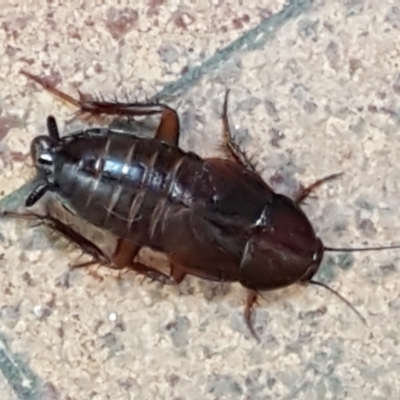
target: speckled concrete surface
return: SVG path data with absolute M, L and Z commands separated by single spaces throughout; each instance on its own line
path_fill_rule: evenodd
M 23 3 L 0 0 L 0 33 L 0 169 L 1 195 L 10 194 L 34 176 L 28 156 L 30 139 L 44 131 L 46 115 L 55 115 L 66 133 L 84 123 L 69 120 L 74 111 L 17 73 L 21 68 L 51 77 L 58 87 L 73 95 L 79 90 L 86 93 L 142 99 L 156 95 L 178 109 L 182 124 L 182 146 L 205 156 L 220 155 L 221 126 L 220 115 L 224 90 L 231 87 L 230 120 L 248 153 L 254 156 L 262 175 L 276 190 L 287 194 L 330 173 L 344 171 L 344 176 L 321 187 L 304 208 L 325 244 L 334 246 L 400 243 L 399 129 L 400 93 L 399 51 L 400 7 L 390 0 L 290 1 L 247 2 L 247 6 L 225 1 L 190 2 L 149 1 L 133 6 L 117 6 L 109 2 L 70 2 L 69 6 L 48 2 Z M 318 277 L 347 297 L 368 320 L 366 328 L 345 305 L 327 291 L 314 287 L 293 287 L 264 295 L 257 310 L 255 327 L 262 340 L 258 345 L 250 336 L 242 319 L 244 293 L 239 285 L 221 285 L 188 278 L 180 287 L 160 287 L 130 273 L 119 278 L 109 271 L 78 270 L 68 274 L 68 267 L 80 254 L 42 228 L 28 228 L 24 221 L 0 220 L 0 268 L 0 389 L 2 399 L 236 399 L 399 399 L 400 378 L 400 251 L 326 255 Z M 1 202 L 15 208 L 21 202 L 21 191 Z

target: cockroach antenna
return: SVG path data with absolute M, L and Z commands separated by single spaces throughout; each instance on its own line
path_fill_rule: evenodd
M 352 252 L 373 251 L 378 251 L 382 250 L 399 249 L 400 245 L 394 245 L 392 246 L 387 246 L 369 247 L 365 247 L 345 248 L 337 248 L 324 246 L 324 250 L 326 251 L 333 252 Z
M 324 246 L 324 251 L 331 252 L 354 252 L 375 251 L 395 249 L 400 248 L 400 245 L 394 245 L 392 246 L 388 246 L 366 247 L 342 248 L 340 247 L 336 248 L 332 247 Z M 342 295 L 337 291 L 332 288 L 323 282 L 317 281 L 310 279 L 308 283 L 325 288 L 326 289 L 335 295 L 350 307 L 353 311 L 362 321 L 366 326 L 366 320 L 356 308 Z
M 337 291 L 332 288 L 328 285 L 322 282 L 313 280 L 314 279 L 311 279 L 307 282 L 310 284 L 322 287 L 326 289 L 330 292 L 335 295 L 341 300 L 348 306 L 352 309 L 352 310 L 360 319 L 363 323 L 364 325 L 368 325 L 367 324 L 366 320 L 358 310 L 353 306 L 349 300 L 348 300 L 342 295 Z

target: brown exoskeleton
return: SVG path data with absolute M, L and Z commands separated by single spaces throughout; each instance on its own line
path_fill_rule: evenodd
M 227 114 L 227 91 L 222 118 L 227 147 L 235 160 L 216 158 L 203 159 L 191 152 L 186 152 L 179 148 L 179 119 L 174 109 L 162 104 L 124 104 L 99 101 L 76 100 L 47 84 L 44 80 L 23 70 L 23 74 L 78 108 L 81 113 L 122 115 L 131 117 L 156 114 L 161 114 L 161 121 L 153 139 L 139 138 L 132 134 L 118 132 L 108 128 L 91 128 L 60 138 L 55 119 L 48 116 L 48 134 L 32 140 L 31 154 L 39 176 L 38 187 L 26 198 L 26 207 L 33 206 L 47 191 L 56 192 L 72 212 L 93 224 L 111 232 L 119 238 L 117 249 L 111 261 L 114 266 L 121 268 L 127 266 L 153 278 L 179 283 L 188 274 L 215 281 L 240 282 L 248 291 L 245 319 L 252 334 L 256 335 L 250 322 L 252 307 L 256 300 L 258 292 L 280 288 L 297 283 L 311 283 L 323 286 L 335 293 L 358 313 L 344 298 L 324 284 L 313 280 L 326 250 L 347 250 L 324 247 L 299 205 L 312 190 L 335 175 L 322 179 L 300 192 L 294 199 L 275 193 L 261 178 L 231 136 Z M 136 262 L 135 258 L 143 246 L 165 253 L 172 265 L 169 278 L 153 268 Z M 70 233 L 70 238 L 79 243 L 79 236 Z

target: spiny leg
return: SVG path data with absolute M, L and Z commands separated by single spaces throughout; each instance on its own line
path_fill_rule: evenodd
M 72 268 L 76 268 L 85 267 L 97 263 L 105 265 L 110 265 L 110 260 L 98 246 L 86 238 L 81 234 L 48 213 L 45 215 L 41 215 L 33 212 L 23 213 L 19 213 L 6 211 L 2 211 L 2 215 L 7 217 L 28 219 L 29 220 L 38 220 L 40 224 L 44 224 L 51 228 L 54 231 L 60 234 L 75 244 L 81 249 L 83 253 L 87 254 L 93 257 L 93 260 L 72 266 Z
M 101 248 L 78 232 L 71 227 L 65 224 L 58 219 L 48 214 L 44 216 L 38 216 L 39 219 L 48 226 L 63 236 L 71 242 L 77 245 L 78 248 L 80 248 L 83 254 L 87 254 L 91 256 L 92 260 L 83 263 L 70 265 L 71 269 L 87 267 L 96 264 L 110 266 L 110 262 L 109 257 L 105 254 Z
M 46 79 L 32 74 L 24 70 L 21 70 L 20 73 L 30 79 L 34 81 L 40 85 L 46 90 L 70 104 L 73 105 L 78 108 L 81 108 L 81 101 L 77 100 L 65 93 L 57 89 L 49 83 Z
M 246 305 L 244 313 L 244 318 L 246 325 L 248 328 L 252 336 L 259 342 L 261 341 L 256 333 L 251 320 L 252 319 L 253 311 L 252 313 L 254 304 L 257 304 L 257 298 L 258 294 L 256 291 L 252 290 L 248 290 L 246 302 Z
M 89 253 L 94 258 L 91 261 L 73 266 L 73 268 L 86 267 L 98 263 L 114 269 L 124 269 L 133 270 L 139 274 L 143 275 L 153 281 L 158 281 L 164 283 L 171 283 L 171 282 L 168 276 L 153 268 L 147 266 L 139 262 L 134 261 L 137 255 L 140 250 L 140 246 L 138 246 L 133 243 L 123 239 L 118 240 L 116 249 L 112 257 L 108 258 L 99 247 L 73 230 L 69 227 L 66 227 L 68 230 L 68 235 L 69 239 L 79 245 L 85 253 Z M 67 236 L 64 231 L 63 232 L 64 236 Z M 66 228 L 63 225 L 63 231 Z M 79 243 L 76 241 L 78 237 Z M 60 231 L 60 230 L 57 226 L 57 230 Z
M 223 128 L 223 134 L 226 146 L 229 151 L 234 159 L 240 164 L 252 172 L 257 172 L 255 167 L 245 153 L 235 141 L 232 134 L 229 123 L 228 116 L 228 100 L 229 90 L 226 90 L 225 95 L 224 101 L 222 118 Z
M 318 180 L 312 184 L 305 188 L 300 190 L 300 191 L 294 198 L 294 202 L 298 204 L 302 203 L 310 194 L 313 191 L 324 183 L 331 180 L 335 179 L 341 176 L 344 173 L 336 173 L 323 178 Z
M 117 247 L 114 254 L 112 258 L 112 264 L 117 268 L 128 268 L 129 270 L 133 270 L 142 275 L 154 281 L 158 281 L 165 284 L 173 284 L 175 283 L 168 275 L 161 272 L 154 268 L 147 266 L 142 263 L 134 261 L 140 251 L 141 247 L 125 239 L 120 238 L 118 241 Z
M 31 220 L 38 220 L 40 224 L 45 224 L 52 229 L 66 238 L 71 242 L 75 244 L 86 254 L 92 256 L 92 260 L 83 263 L 71 265 L 71 269 L 84 268 L 96 264 L 102 265 L 116 269 L 130 269 L 151 279 L 170 284 L 175 283 L 169 276 L 155 269 L 134 261 L 141 247 L 123 239 L 119 239 L 116 250 L 111 258 L 106 255 L 97 245 L 69 226 L 47 213 L 46 215 L 40 215 L 33 212 L 21 213 L 3 211 L 2 215 L 7 217 L 28 219 Z
M 175 110 L 164 104 L 160 103 L 152 103 L 148 104 L 135 102 L 136 103 L 123 103 L 102 101 L 90 100 L 85 99 L 80 93 L 80 99 L 75 99 L 71 96 L 57 89 L 53 86 L 45 79 L 30 73 L 24 70 L 20 70 L 21 74 L 41 85 L 45 89 L 66 102 L 78 108 L 80 114 L 89 113 L 92 115 L 110 115 L 131 117 L 140 116 L 145 116 L 161 114 L 161 120 L 156 132 L 156 139 L 162 140 L 177 145 L 178 145 L 180 129 L 179 118 Z

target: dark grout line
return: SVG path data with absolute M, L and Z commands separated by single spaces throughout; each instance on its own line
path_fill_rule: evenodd
M 260 48 L 283 25 L 291 19 L 295 18 L 306 11 L 311 8 L 311 0 L 294 0 L 280 12 L 263 21 L 256 27 L 248 31 L 224 48 L 218 51 L 211 57 L 203 62 L 200 66 L 192 68 L 176 81 L 168 84 L 156 95 L 151 98 L 150 101 L 159 100 L 167 101 L 185 91 L 195 84 L 202 77 L 221 66 L 221 64 L 229 60 L 237 52 L 254 50 Z
M 224 48 L 218 51 L 210 58 L 206 60 L 199 66 L 191 69 L 177 81 L 168 84 L 156 95 L 151 100 L 161 100 L 165 101 L 177 96 L 191 87 L 205 75 L 219 68 L 225 62 L 231 59 L 234 54 L 243 51 L 250 51 L 260 48 L 270 38 L 275 34 L 277 30 L 290 20 L 305 12 L 311 8 L 311 0 L 293 0 L 282 11 L 261 22 L 258 26 L 248 31 Z M 5 378 L 20 400 L 29 400 L 38 398 L 38 383 L 39 379 L 34 374 L 18 356 L 11 353 L 6 346 L 5 342 L 0 335 L 0 368 Z M 31 181 L 7 196 L 0 200 L 0 208 L 5 209 L 22 203 L 21 199 L 25 197 L 28 189 L 32 187 Z
M 34 373 L 28 366 L 19 356 L 12 353 L 8 348 L 7 341 L 1 333 L 0 338 L 0 370 L 15 394 L 22 400 L 33 400 L 38 399 L 38 392 L 39 380 Z

